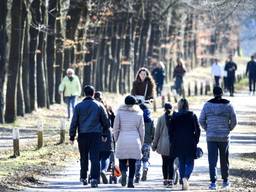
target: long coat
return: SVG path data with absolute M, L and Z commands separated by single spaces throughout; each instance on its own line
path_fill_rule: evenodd
M 152 146 L 153 151 L 154 150 L 156 150 L 156 152 L 162 155 L 169 156 L 170 152 L 170 142 L 169 138 L 168 129 L 166 125 L 166 121 L 165 114 L 159 117 L 157 122 L 156 129 Z
M 193 112 L 189 111 L 181 111 L 183 112 L 178 112 L 173 114 L 173 117 L 171 121 L 171 125 L 169 128 L 169 132 L 172 143 L 171 148 L 171 154 L 174 154 L 174 156 L 178 157 L 195 158 L 195 154 L 197 145 L 199 141 L 200 133 L 199 123 L 198 122 L 197 117 Z
M 131 106 L 127 105 L 123 105 L 118 109 L 114 122 L 113 131 L 114 139 L 116 143 L 116 157 L 119 159 L 140 159 L 142 158 L 141 149 L 144 139 L 145 130 L 144 126 L 143 113 L 141 109 L 136 105 Z

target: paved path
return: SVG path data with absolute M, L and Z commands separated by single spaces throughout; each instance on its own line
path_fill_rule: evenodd
M 24 191 L 29 192 L 39 191 L 46 192 L 61 191 L 65 192 L 92 191 L 170 191 L 170 188 L 165 188 L 162 184 L 161 161 L 161 156 L 152 151 L 150 161 L 151 165 L 148 174 L 148 180 L 135 185 L 135 189 L 130 189 L 123 187 L 119 184 L 100 184 L 98 189 L 91 189 L 90 186 L 83 186 L 79 181 L 79 162 L 74 162 L 68 166 L 63 172 L 52 173 L 49 177 L 40 178 L 43 185 L 28 188 Z M 241 93 L 231 98 L 229 98 L 235 106 L 238 116 L 239 123 L 232 135 L 230 152 L 232 156 L 236 156 L 240 153 L 256 152 L 256 130 L 250 133 L 246 131 L 248 126 L 251 126 L 252 122 L 251 115 L 255 116 L 256 112 L 255 108 L 256 106 L 256 96 L 250 97 L 245 93 Z M 205 132 L 202 132 L 202 137 L 201 135 L 199 146 L 202 147 L 205 153 L 201 159 L 195 161 L 195 168 L 190 180 L 190 191 L 208 191 L 208 169 L 207 154 L 205 138 Z M 191 106 L 191 107 L 198 115 L 202 106 Z M 177 185 L 171 191 L 181 191 L 181 186 Z

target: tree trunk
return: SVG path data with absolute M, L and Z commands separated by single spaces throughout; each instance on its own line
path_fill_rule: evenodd
M 29 75 L 30 89 L 29 88 L 30 95 L 30 100 L 31 110 L 36 110 L 37 108 L 37 72 L 36 57 L 36 53 L 38 45 L 38 33 L 39 35 L 38 26 L 39 28 L 38 24 L 40 23 L 40 0 L 33 0 L 33 1 L 31 4 L 30 11 L 31 9 L 32 20 L 30 29 L 29 34 L 30 32 L 30 39 L 29 50 L 30 48 L 29 57 L 29 67 L 30 73 L 29 71 L 30 77 Z
M 17 116 L 17 88 L 19 72 L 20 67 L 21 63 L 21 50 L 23 38 L 24 21 L 26 16 L 26 8 L 24 2 L 21 0 L 13 0 L 12 4 L 11 13 L 12 22 L 11 23 L 11 37 L 10 52 L 8 70 L 8 80 L 7 87 L 6 100 L 6 104 L 5 119 L 7 123 L 10 123 L 15 121 Z
M 47 105 L 46 86 L 46 78 L 45 69 L 46 69 L 44 57 L 45 55 L 45 35 L 44 31 L 40 31 L 39 34 L 38 50 L 36 55 L 37 67 L 37 96 L 38 107 L 46 107 Z M 43 1 L 40 8 L 41 8 L 41 25 L 44 25 L 45 23 L 45 1 Z
M 4 83 L 6 72 L 6 55 L 7 37 L 6 26 L 7 8 L 7 0 L 1 0 L 0 3 L 0 42 L 1 42 L 0 45 L 0 123 L 4 123 Z
M 29 23 L 28 18 L 27 16 L 26 21 L 24 35 L 23 52 L 22 70 L 22 82 L 24 97 L 25 109 L 25 113 L 29 113 L 31 112 L 30 99 L 29 89 L 30 85 L 29 76 L 29 33 L 28 35 Z
M 54 66 L 55 60 L 55 27 L 57 8 L 57 0 L 49 0 L 48 9 L 48 27 L 50 31 L 49 32 L 47 35 L 47 45 L 46 49 L 47 61 L 47 66 L 48 82 L 49 98 L 50 104 L 56 103 L 55 102 L 55 70 Z
M 57 14 L 56 27 L 56 63 L 55 68 L 56 74 L 55 79 L 56 77 L 55 86 L 55 99 L 56 103 L 61 103 L 61 96 L 58 91 L 58 87 L 61 82 L 62 77 L 63 65 L 63 39 L 62 30 L 61 13 L 61 5 L 60 0 L 57 0 Z
M 67 15 L 68 17 L 66 25 L 66 39 L 69 40 L 75 41 L 75 35 L 80 18 L 81 12 L 81 7 L 78 0 L 70 0 L 70 4 L 69 9 Z M 64 70 L 66 70 L 70 65 L 74 63 L 74 44 L 66 47 L 65 46 L 64 55 Z M 65 71 L 63 74 L 65 75 Z

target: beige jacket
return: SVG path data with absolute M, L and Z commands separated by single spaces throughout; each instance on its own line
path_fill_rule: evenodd
M 166 125 L 165 115 L 163 115 L 158 118 L 158 119 L 155 132 L 154 138 L 152 146 L 153 151 L 157 150 L 156 151 L 156 152 L 162 155 L 169 156 L 170 152 L 170 145 L 169 138 L 168 129 Z
M 118 109 L 114 122 L 113 129 L 113 133 L 114 139 L 116 143 L 116 157 L 119 159 L 141 159 L 142 155 L 141 152 L 141 148 L 144 141 L 145 127 L 144 129 L 143 113 L 141 109 L 136 105 L 132 106 L 124 105 Z

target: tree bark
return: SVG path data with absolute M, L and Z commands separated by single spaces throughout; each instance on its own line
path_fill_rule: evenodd
M 55 60 L 55 28 L 57 9 L 57 0 L 49 0 L 48 7 L 48 25 L 49 31 L 47 35 L 47 45 L 46 49 L 47 61 L 47 66 L 48 82 L 49 98 L 50 104 L 56 103 L 55 102 L 55 70 L 54 66 Z
M 47 87 L 46 82 L 46 68 L 44 56 L 45 56 L 45 33 L 42 29 L 39 33 L 39 39 L 37 52 L 36 56 L 37 66 L 37 96 L 38 107 L 45 107 L 47 106 L 47 102 L 46 87 Z M 43 0 L 40 7 L 41 11 L 41 23 L 40 23 L 43 27 L 45 24 L 45 9 L 46 9 L 45 5 L 45 1 Z
M 6 71 L 7 64 L 6 61 L 6 54 L 7 38 L 6 26 L 7 8 L 7 0 L 1 0 L 0 3 L 0 44 L 0 123 L 4 123 L 4 86 Z
M 29 55 L 29 65 L 30 73 L 29 71 L 30 77 L 29 75 L 30 87 L 29 91 L 30 93 L 30 100 L 31 110 L 36 110 L 37 108 L 37 70 L 36 57 L 36 53 L 38 45 L 38 36 L 39 32 L 38 29 L 40 21 L 41 16 L 40 15 L 40 0 L 34 0 L 32 1 L 30 9 L 32 17 L 31 25 L 29 33 L 30 33 L 30 42 L 29 46 L 30 50 Z
M 12 4 L 11 13 L 12 22 L 11 23 L 11 37 L 10 52 L 8 70 L 8 79 L 7 88 L 6 99 L 6 104 L 5 119 L 7 123 L 11 123 L 15 121 L 17 116 L 17 88 L 19 72 L 20 67 L 21 63 L 21 50 L 23 39 L 24 22 L 26 14 L 26 8 L 24 3 L 23 0 L 13 0 Z

